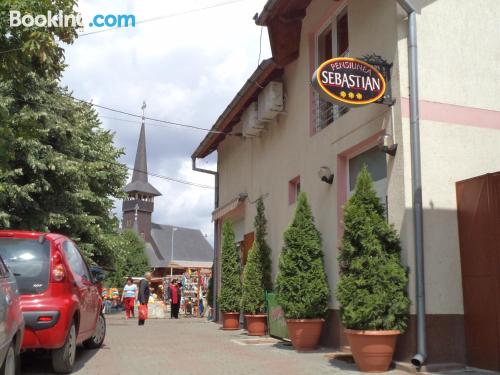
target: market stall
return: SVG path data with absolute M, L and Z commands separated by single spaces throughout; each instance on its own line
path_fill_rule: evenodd
M 184 269 L 184 272 L 180 275 L 168 276 L 164 278 L 164 288 L 167 288 L 173 278 L 174 279 L 182 284 L 181 293 L 181 313 L 188 317 L 203 317 L 207 304 L 206 297 L 208 286 L 208 282 L 211 275 L 211 270 L 212 262 L 173 261 L 167 266 L 177 269 Z

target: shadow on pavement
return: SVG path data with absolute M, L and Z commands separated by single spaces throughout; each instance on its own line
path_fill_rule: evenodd
M 48 351 L 42 351 L 38 352 L 27 352 L 22 354 L 21 359 L 21 374 L 34 374 L 38 375 L 55 374 L 52 369 L 51 356 Z M 76 359 L 73 372 L 76 372 L 82 369 L 89 360 L 100 350 L 109 350 L 109 348 L 105 345 L 100 349 L 90 350 L 80 346 L 77 348 Z
M 314 350 L 310 350 L 298 351 L 294 349 L 291 342 L 289 341 L 280 341 L 273 345 L 274 349 L 275 348 L 286 351 L 293 352 L 303 355 L 311 355 L 326 354 L 332 351 L 327 348 L 321 347 L 319 347 Z
M 348 360 L 347 358 L 339 359 L 331 359 L 331 357 L 328 361 L 331 366 L 341 370 L 344 371 L 356 371 L 361 373 L 357 368 L 353 360 Z

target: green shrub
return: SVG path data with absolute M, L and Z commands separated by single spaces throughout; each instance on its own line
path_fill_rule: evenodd
M 221 278 L 221 289 L 218 303 L 222 312 L 240 312 L 241 292 L 240 265 L 239 258 L 235 241 L 235 237 L 232 225 L 230 221 L 225 221 L 223 227 L 222 251 Z
M 242 312 L 249 314 L 259 314 L 265 312 L 265 292 L 262 281 L 262 269 L 259 257 L 260 255 L 257 242 L 255 241 L 249 252 L 247 262 L 243 272 L 243 283 L 241 305 Z
M 265 206 L 262 198 L 260 197 L 257 201 L 257 214 L 254 221 L 255 233 L 255 241 L 257 244 L 257 248 L 259 255 L 260 262 L 262 270 L 262 283 L 265 291 L 271 292 L 273 290 L 272 271 L 271 249 L 266 240 L 267 232 L 267 220 L 265 216 Z
M 301 193 L 298 198 L 297 204 L 293 220 L 284 234 L 284 246 L 280 258 L 278 276 L 276 282 L 277 298 L 285 313 L 287 319 L 307 319 L 325 317 L 328 307 L 329 291 L 326 274 L 324 269 L 323 254 L 321 246 L 321 236 L 314 223 L 314 218 L 305 193 Z
M 408 278 L 407 271 L 400 263 L 401 246 L 398 234 L 387 222 L 384 214 L 385 210 L 373 187 L 373 181 L 365 166 L 358 176 L 355 193 L 349 200 L 344 209 L 344 233 L 338 258 L 340 267 L 340 278 L 336 295 L 341 307 L 340 312 L 342 324 L 347 328 L 359 330 L 391 330 L 396 329 L 404 332 L 407 326 L 407 321 L 410 303 L 407 293 Z

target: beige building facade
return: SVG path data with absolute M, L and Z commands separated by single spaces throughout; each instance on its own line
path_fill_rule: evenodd
M 394 0 L 315 0 L 311 1 L 269 2 L 267 23 L 274 57 L 262 63 L 214 126 L 214 130 L 229 134 L 212 133 L 205 138 L 193 155 L 195 161 L 217 150 L 218 204 L 213 217 L 220 237 L 221 222 L 232 219 L 243 256 L 252 240 L 255 200 L 263 196 L 268 222 L 268 241 L 273 251 L 273 275 L 277 273 L 278 261 L 283 241 L 282 235 L 292 218 L 297 190 L 306 192 L 323 239 L 324 261 L 331 291 L 330 305 L 331 313 L 323 334 L 323 343 L 337 348 L 345 344 L 334 293 L 338 280 L 337 254 L 342 234 L 342 207 L 348 199 L 360 167 L 365 163 L 374 177 L 378 195 L 386 202 L 388 219 L 400 233 L 403 247 L 402 262 L 409 267 L 410 277 L 409 295 L 415 302 L 415 267 L 408 73 L 407 15 Z M 467 363 L 464 328 L 464 308 L 455 182 L 500 170 L 500 43 L 500 3 L 495 0 L 414 0 L 418 11 L 417 22 L 421 148 L 428 363 Z M 327 58 L 341 55 L 360 58 L 373 53 L 393 64 L 389 83 L 394 105 L 374 104 L 348 110 L 325 102 L 316 96 L 311 86 L 312 72 Z M 248 134 L 245 127 L 247 109 L 259 101 L 259 96 L 271 82 L 281 82 L 283 87 L 284 109 L 257 134 Z M 413 302 L 409 331 L 399 340 L 397 359 L 407 361 L 416 352 L 415 306 Z M 382 152 L 379 147 L 384 137 L 398 146 L 394 156 Z M 328 167 L 335 176 L 331 185 L 317 177 L 320 167 Z

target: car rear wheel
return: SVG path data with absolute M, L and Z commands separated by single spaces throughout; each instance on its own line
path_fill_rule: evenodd
M 76 326 L 74 322 L 73 322 L 69 331 L 65 342 L 62 348 L 56 349 L 52 351 L 52 364 L 53 368 L 56 373 L 70 373 L 72 370 L 74 365 L 76 354 Z
M 97 320 L 94 335 L 87 340 L 83 342 L 84 346 L 88 349 L 96 349 L 101 347 L 104 341 L 106 333 L 106 323 L 104 315 L 100 313 Z
M 16 375 L 20 373 L 19 359 L 19 355 L 16 352 L 15 344 L 13 342 L 9 347 L 3 364 L 0 370 L 0 374 L 3 375 Z

